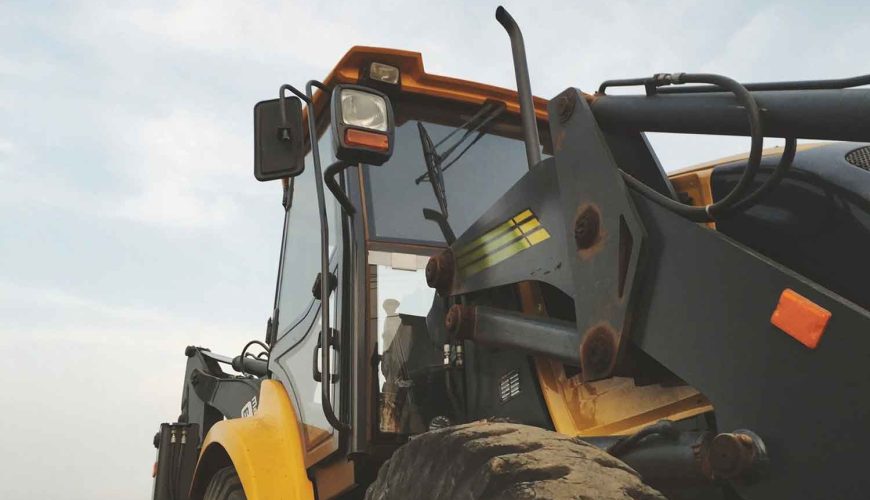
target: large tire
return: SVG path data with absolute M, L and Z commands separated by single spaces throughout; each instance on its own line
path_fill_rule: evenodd
M 444 500 L 519 499 L 660 500 L 666 497 L 642 482 L 637 472 L 616 458 L 585 442 L 543 429 L 518 424 L 482 421 L 438 430 L 422 434 L 397 450 L 381 468 L 377 479 L 367 490 L 365 500 L 421 499 Z
M 243 489 L 239 476 L 233 467 L 229 466 L 221 469 L 214 474 L 209 482 L 204 494 L 203 500 L 246 500 L 246 496 Z

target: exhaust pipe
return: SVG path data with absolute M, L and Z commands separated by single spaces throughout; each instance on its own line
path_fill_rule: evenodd
M 523 37 L 519 27 L 511 15 L 500 5 L 496 10 L 495 17 L 508 33 L 511 43 L 513 58 L 524 138 L 529 168 L 533 167 L 541 161 L 540 146 L 536 116 L 531 90 Z

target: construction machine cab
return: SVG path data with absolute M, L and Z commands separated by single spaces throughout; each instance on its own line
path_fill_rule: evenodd
M 456 360 L 456 352 L 444 349 L 447 339 L 442 319 L 427 320 L 431 309 L 443 309 L 442 301 L 428 285 L 425 270 L 429 257 L 443 250 L 529 169 L 523 158 L 522 130 L 514 100 L 512 112 L 506 108 L 512 101 L 483 86 L 469 90 L 465 100 L 436 96 L 431 82 L 414 93 L 414 82 L 434 78 L 424 74 L 418 54 L 380 49 L 353 48 L 311 100 L 318 138 L 313 149 L 305 134 L 305 165 L 300 174 L 285 183 L 285 235 L 270 337 L 272 376 L 283 381 L 294 399 L 312 462 L 340 446 L 335 432 L 345 421 L 361 450 L 379 442 L 403 442 L 403 436 L 426 431 L 434 419 L 455 422 L 465 419 L 458 405 L 460 383 L 447 376 Z M 377 168 L 366 159 L 344 163 L 336 156 L 337 113 L 319 105 L 348 81 L 335 76 L 347 73 L 351 66 L 359 69 L 353 88 L 382 91 L 391 104 L 391 155 Z M 314 224 L 317 191 L 315 157 L 318 153 L 325 170 L 324 210 L 327 215 L 331 330 L 325 342 L 321 335 L 320 268 L 318 233 L 322 226 Z M 426 130 L 441 164 L 436 183 L 431 182 L 420 129 Z M 369 80 L 373 68 L 397 70 L 395 83 Z M 326 379 L 332 380 L 327 409 L 321 395 Z M 325 375 L 325 351 L 330 359 L 332 377 Z M 334 411 L 338 425 L 325 416 Z M 366 411 L 349 411 L 360 404 Z

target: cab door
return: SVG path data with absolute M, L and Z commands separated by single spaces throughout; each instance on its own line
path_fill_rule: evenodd
M 312 288 L 320 269 L 320 224 L 317 203 L 314 167 L 310 152 L 305 159 L 305 172 L 293 179 L 291 205 L 285 216 L 285 233 L 275 302 L 277 339 L 272 349 L 270 368 L 274 377 L 283 383 L 299 417 L 305 451 L 306 467 L 312 465 L 336 450 L 338 446 L 338 434 L 325 417 L 321 396 L 321 383 L 332 383 L 332 408 L 337 415 L 341 413 L 340 377 L 328 377 L 318 372 L 321 364 L 320 336 L 323 329 L 320 320 L 321 301 L 314 298 Z M 336 277 L 342 276 L 342 227 L 338 204 L 328 191 L 325 196 L 330 232 L 330 269 Z M 339 279 L 338 287 L 330 296 L 330 327 L 337 330 L 342 318 L 340 297 L 346 284 Z M 318 140 L 323 169 L 332 162 L 331 134 L 328 128 Z M 333 374 L 337 371 L 340 348 L 336 343 L 331 356 Z

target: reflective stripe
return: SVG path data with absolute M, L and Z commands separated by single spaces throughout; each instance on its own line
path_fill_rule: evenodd
M 501 262 L 549 238 L 549 234 L 531 210 L 527 209 L 489 231 L 457 251 L 457 264 L 460 277 L 465 278 Z

